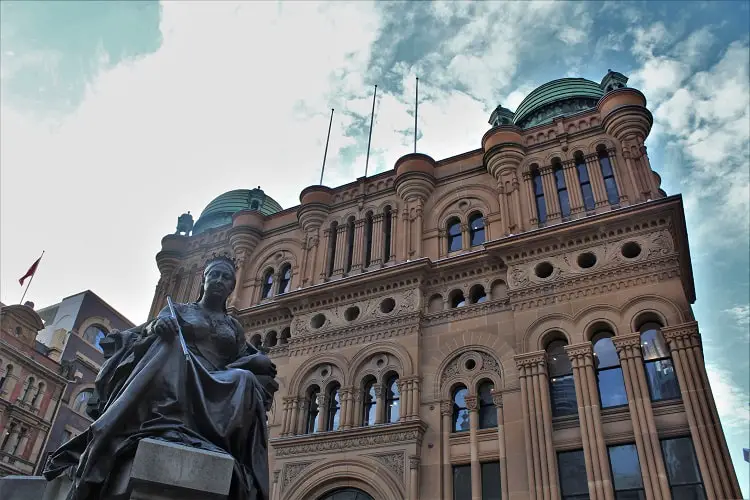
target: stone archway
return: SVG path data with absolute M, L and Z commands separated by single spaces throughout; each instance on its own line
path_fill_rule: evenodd
M 375 500 L 369 493 L 356 488 L 346 487 L 347 488 L 342 488 L 331 491 L 318 498 L 318 500 Z

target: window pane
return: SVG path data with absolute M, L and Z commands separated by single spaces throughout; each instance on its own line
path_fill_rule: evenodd
M 586 495 L 582 498 L 588 498 L 588 487 L 583 450 L 570 451 L 558 453 L 558 462 L 561 490 L 562 495 L 567 498 L 571 495 Z
M 541 175 L 537 172 L 536 171 L 533 175 L 534 194 L 538 195 L 542 195 L 544 194 L 543 189 L 543 185 Z
M 646 500 L 645 492 L 641 489 L 642 490 L 619 491 L 615 493 L 615 500 Z M 678 496 L 674 498 L 679 498 Z
M 626 490 L 642 488 L 643 484 L 637 452 L 636 448 L 634 444 L 625 444 L 627 445 L 612 446 L 608 448 L 609 457 L 615 490 Z
M 572 365 L 564 349 L 567 344 L 567 342 L 563 340 L 553 340 L 547 347 L 547 362 L 549 371 L 551 377 L 566 375 L 572 373 Z
M 599 158 L 599 162 L 601 167 L 603 177 L 609 177 L 613 176 L 613 174 L 609 158 L 605 155 L 601 155 Z
M 457 251 L 462 249 L 462 243 L 461 226 L 459 221 L 455 220 L 449 222 L 448 227 L 447 236 L 448 234 L 448 251 L 450 252 Z
M 538 219 L 539 222 L 545 222 L 547 214 L 546 213 L 546 207 L 544 197 L 545 196 L 541 195 L 536 197 L 536 203 Z
M 602 408 L 608 408 L 628 404 L 622 369 L 618 367 L 602 370 L 597 373 L 599 392 Z
M 471 469 L 470 465 L 453 466 L 453 496 L 454 500 L 471 500 L 472 497 L 471 492 Z
M 553 417 L 577 414 L 577 403 L 573 375 L 568 375 L 564 376 L 556 377 L 550 379 L 550 395 Z
M 567 189 L 563 189 L 558 192 L 559 197 L 559 201 L 561 209 L 561 215 L 564 217 L 570 217 L 570 207 L 568 193 Z
M 479 412 L 479 425 L 480 429 L 484 429 L 497 427 L 497 411 L 494 406 L 495 405 L 489 406 L 490 405 L 480 407 Z
M 584 205 L 585 209 L 588 211 L 594 210 L 595 206 L 595 202 L 592 188 L 589 182 L 581 185 L 582 195 L 583 193 Z
M 688 500 L 706 500 L 705 493 L 702 485 L 685 485 L 681 486 L 675 486 L 671 488 L 673 499 Z
M 598 338 L 593 346 L 595 357 L 596 368 L 601 369 L 620 365 L 620 361 L 614 345 L 611 336 L 605 336 Z
M 619 203 L 619 196 L 616 183 L 614 177 L 609 177 L 604 179 L 606 191 L 607 192 L 608 200 L 611 205 L 615 205 Z
M 649 360 L 669 357 L 670 353 L 669 349 L 660 331 L 660 326 L 653 323 L 649 325 L 645 325 L 641 330 L 641 346 L 643 359 L 647 361 Z
M 501 500 L 500 473 L 499 462 L 481 463 L 482 500 Z
M 693 445 L 691 438 L 687 437 L 667 439 L 661 441 L 664 458 L 670 485 L 677 485 L 695 483 L 702 483 Z
M 679 386 L 675 374 L 671 359 L 661 359 L 663 360 L 650 361 L 645 363 L 646 374 L 652 401 L 656 401 L 672 399 L 677 399 L 681 397 Z

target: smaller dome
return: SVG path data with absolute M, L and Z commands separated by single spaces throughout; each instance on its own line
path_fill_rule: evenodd
M 244 210 L 256 210 L 265 215 L 271 215 L 282 210 L 280 205 L 258 187 L 252 190 L 240 189 L 227 192 L 217 197 L 208 204 L 194 224 L 192 234 L 197 235 L 210 229 L 232 224 L 232 214 Z
M 565 78 L 551 81 L 533 90 L 519 105 L 514 116 L 513 123 L 522 128 L 526 128 L 549 122 L 556 117 L 574 113 L 595 107 L 597 102 L 605 94 L 600 84 L 583 78 Z

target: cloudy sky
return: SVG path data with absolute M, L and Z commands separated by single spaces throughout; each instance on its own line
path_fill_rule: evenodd
M 87 288 L 94 291 L 136 323 L 145 320 L 158 276 L 154 258 L 163 235 L 174 231 L 177 216 L 190 209 L 196 216 L 210 200 L 226 190 L 260 186 L 286 208 L 297 204 L 300 189 L 317 182 L 330 110 L 336 108 L 324 184 L 339 185 L 363 175 L 373 85 L 379 85 L 369 171 L 391 169 L 398 156 L 411 151 L 415 75 L 420 77 L 419 150 L 439 159 L 479 147 L 491 111 L 499 104 L 514 109 L 533 88 L 552 79 L 574 75 L 599 81 L 609 68 L 624 73 L 647 97 L 656 122 L 647 144 L 652 165 L 661 174 L 667 194 L 684 194 L 698 297 L 694 309 L 700 323 L 713 387 L 745 494 L 750 494 L 747 464 L 741 459 L 742 446 L 750 446 L 749 269 L 750 208 L 748 2 L 736 2 L 480 3 L 259 2 L 51 2 L 3 1 L 0 5 L 0 299 L 5 303 L 19 302 L 23 290 L 17 280 L 44 249 L 46 253 L 27 297 L 43 307 Z

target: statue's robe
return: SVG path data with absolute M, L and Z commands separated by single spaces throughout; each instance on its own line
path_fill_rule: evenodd
M 236 459 L 229 500 L 269 500 L 269 484 L 266 415 L 272 401 L 275 383 L 269 376 L 256 376 L 249 371 L 232 367 L 232 361 L 242 357 L 263 355 L 244 341 L 244 335 L 237 320 L 231 319 L 237 338 L 236 348 L 226 363 L 217 362 L 216 357 L 195 346 L 196 333 L 214 327 L 213 323 L 190 320 L 191 310 L 197 304 L 175 304 L 189 352 L 187 359 L 177 337 L 166 340 L 148 332 L 146 325 L 111 334 L 115 351 L 106 361 L 94 382 L 101 409 L 93 415 L 96 419 L 86 431 L 64 444 L 49 457 L 43 474 L 49 480 L 67 472 L 74 483 L 67 500 L 102 500 L 106 498 L 110 480 L 134 456 L 139 439 L 152 438 L 231 455 Z M 217 334 L 212 328 L 208 333 L 214 341 Z M 169 316 L 166 307 L 158 316 Z

